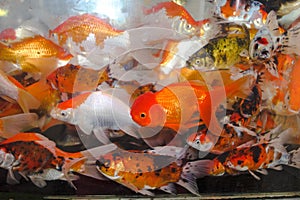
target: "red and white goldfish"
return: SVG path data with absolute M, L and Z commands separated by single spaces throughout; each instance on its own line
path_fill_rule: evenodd
M 216 10 L 215 13 L 216 15 L 221 17 L 227 20 L 237 23 L 248 23 L 249 25 L 253 25 L 256 27 L 261 27 L 265 20 L 266 20 L 267 14 L 263 4 L 262 3 L 258 1 L 254 1 L 240 0 L 239 1 L 233 0 L 227 0 L 223 1 L 217 0 L 212 1 L 215 5 Z
M 188 190 L 195 195 L 199 195 L 196 180 L 198 175 L 197 162 L 199 161 L 183 163 L 175 157 L 171 156 L 144 152 L 126 151 L 118 149 L 100 157 L 96 162 L 97 168 L 99 172 L 111 180 L 115 181 L 136 192 L 145 195 L 155 196 L 150 190 L 159 189 L 168 193 L 176 194 L 176 189 L 174 184 L 180 185 Z
M 52 117 L 71 124 L 76 125 L 86 134 L 90 135 L 94 129 L 101 129 L 124 130 L 126 133 L 126 127 L 135 124 L 132 120 L 130 116 L 130 109 L 128 105 L 119 99 L 115 92 L 116 96 L 100 91 L 94 92 L 88 92 L 81 94 L 61 103 L 59 103 L 56 107 L 52 109 L 51 114 Z
M 84 14 L 82 15 L 72 16 L 65 21 L 54 29 L 48 32 L 51 38 L 57 36 L 59 45 L 66 45 L 67 39 L 69 38 L 77 44 L 79 44 L 88 38 L 89 35 L 91 34 L 95 35 L 96 45 L 102 45 L 105 39 L 122 34 L 123 32 L 122 30 L 118 30 L 114 28 L 109 24 L 103 20 L 97 17 L 90 14 Z
M 224 153 L 218 156 L 212 160 L 205 160 L 199 161 L 199 170 L 202 170 L 203 176 L 207 175 L 218 176 L 224 175 L 226 173 L 232 175 L 236 175 L 247 171 L 253 175 L 257 180 L 261 179 L 253 172 L 258 172 L 263 174 L 267 174 L 266 169 L 274 169 L 281 170 L 282 165 L 286 165 L 298 168 L 300 168 L 300 149 L 294 150 L 288 153 L 285 148 L 278 144 L 268 143 L 264 143 L 249 147 L 239 148 Z
M 204 123 L 213 134 L 218 135 L 222 132 L 222 128 L 218 120 L 215 115 L 217 107 L 228 97 L 243 96 L 248 96 L 253 80 L 251 76 L 246 76 L 223 87 L 216 87 L 210 90 L 209 90 L 207 86 L 195 81 L 184 82 L 171 84 L 165 87 L 156 93 L 148 92 L 138 97 L 133 104 L 131 108 L 131 115 L 133 120 L 141 126 L 150 127 L 165 126 L 173 129 L 177 131 L 181 129 L 185 129 L 190 126 L 191 121 L 198 121 L 202 119 Z M 193 113 L 196 113 L 196 119 L 192 119 Z M 191 125 L 195 127 L 195 124 Z
M 3 72 L 0 69 L 0 81 L 1 85 L 0 90 L 0 94 L 2 98 L 9 98 L 17 102 L 24 112 L 29 112 L 30 109 L 35 109 L 39 107 L 40 103 L 37 99 L 33 96 L 16 80 L 12 77 L 7 75 Z
M 10 42 L 9 44 L 0 43 L 0 60 L 3 61 L 10 62 L 17 65 L 19 69 L 23 70 L 24 72 L 28 72 L 35 73 L 42 72 L 43 75 L 45 75 L 53 70 L 58 66 L 65 65 L 73 56 L 64 49 L 53 42 L 37 34 L 36 36 L 25 38 L 19 41 L 14 42 Z

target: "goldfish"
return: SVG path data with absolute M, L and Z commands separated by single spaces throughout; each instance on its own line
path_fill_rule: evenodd
M 198 121 L 202 119 L 204 123 L 213 134 L 218 135 L 222 132 L 222 128 L 216 116 L 215 115 L 217 108 L 226 97 L 241 96 L 246 97 L 252 84 L 252 76 L 245 76 L 225 86 L 220 86 L 209 90 L 206 85 L 200 84 L 196 81 L 189 81 L 171 84 L 165 87 L 156 93 L 148 92 L 140 96 L 136 99 L 131 107 L 130 113 L 133 120 L 140 125 L 144 127 L 150 127 L 165 126 L 173 129 L 177 131 L 182 131 L 191 126 L 196 124 L 188 124 L 192 121 Z M 193 113 L 198 113 L 195 118 L 193 117 Z
M 86 40 L 89 35 L 92 34 L 95 36 L 95 41 L 97 45 L 101 46 L 106 38 L 117 36 L 123 33 L 123 30 L 118 30 L 113 27 L 109 24 L 103 20 L 97 17 L 90 14 L 83 14 L 81 15 L 73 16 L 69 18 L 54 29 L 49 31 L 49 37 L 57 37 L 59 45 L 63 46 L 66 45 L 67 39 L 69 38 L 77 44 L 78 44 Z
M 96 90 L 97 86 L 104 82 L 108 83 L 110 85 L 113 83 L 114 79 L 110 77 L 110 71 L 108 67 L 104 68 L 101 70 L 96 70 L 84 68 L 78 65 L 68 64 L 59 68 L 58 68 L 50 74 L 47 78 L 47 83 L 52 86 L 52 88 L 57 90 L 62 93 L 74 93 L 79 92 Z
M 215 14 L 227 20 L 232 21 L 236 23 L 247 23 L 250 25 L 254 24 L 255 27 L 260 27 L 266 19 L 267 15 L 267 12 L 265 7 L 261 2 L 257 1 L 252 1 L 242 0 L 238 1 L 234 0 L 229 0 L 223 1 L 215 0 L 214 2 L 216 9 Z
M 2 71 L 0 69 L 0 80 L 1 84 L 0 91 L 0 95 L 8 100 L 13 100 L 17 102 L 24 112 L 29 112 L 30 109 L 34 109 L 40 106 L 40 102 L 33 96 L 16 80 L 12 77 L 7 75 Z
M 9 44 L 0 43 L 0 60 L 3 61 L 10 62 L 17 65 L 19 69 L 23 70 L 25 72 L 37 73 L 40 72 L 44 74 L 50 73 L 53 69 L 57 67 L 57 65 L 62 65 L 67 63 L 73 56 L 69 53 L 63 48 L 59 46 L 50 40 L 43 37 L 39 35 L 35 35 L 35 36 L 22 39 L 22 40 L 14 42 L 10 42 Z
M 237 33 L 230 33 L 224 37 L 219 37 L 209 40 L 207 44 L 189 57 L 189 58 L 186 62 L 188 67 L 205 71 L 207 70 L 220 69 L 224 69 L 229 68 L 233 65 L 243 60 L 244 52 L 248 50 L 250 41 L 248 29 L 244 26 L 238 26 L 237 28 L 233 27 L 231 28 L 239 30 Z
M 154 13 L 158 13 L 159 11 L 164 10 L 167 16 L 170 18 L 174 19 L 172 26 L 177 32 L 191 36 L 195 36 L 196 35 L 200 36 L 204 31 L 202 30 L 206 27 L 205 26 L 209 21 L 208 19 L 197 21 L 194 19 L 184 7 L 172 1 L 168 1 L 170 2 L 161 2 L 149 9 L 145 9 L 144 12 L 147 15 Z
M 181 185 L 195 195 L 199 195 L 196 180 L 198 174 L 197 163 L 199 161 L 189 162 L 182 164 L 179 159 L 172 156 L 144 152 L 126 151 L 119 149 L 113 151 L 100 157 L 96 162 L 97 168 L 99 172 L 111 180 L 115 181 L 140 194 L 154 196 L 154 194 L 149 190 L 158 189 L 168 193 L 176 194 L 175 184 Z
M 215 154 L 221 154 L 227 151 L 233 150 L 241 145 L 242 145 L 251 141 L 253 142 L 251 143 L 255 143 L 257 142 L 257 138 L 253 131 L 249 130 L 245 128 L 241 128 L 230 124 L 225 124 L 222 132 L 219 137 L 217 137 L 213 135 L 206 131 L 199 131 L 190 135 L 186 140 L 188 145 L 198 150 Z
M 266 23 L 256 34 L 253 39 L 250 43 L 249 48 L 249 55 L 251 59 L 257 62 L 264 62 L 265 65 L 269 72 L 275 76 L 278 76 L 277 61 L 276 57 L 279 53 L 295 55 L 299 55 L 299 50 L 300 46 L 293 41 L 298 41 L 300 36 L 299 31 L 299 23 L 291 28 L 287 30 L 282 29 L 278 24 L 276 13 L 272 10 L 268 15 Z
M 54 118 L 78 126 L 85 134 L 90 135 L 96 129 L 103 129 L 122 130 L 128 133 L 126 127 L 136 124 L 131 120 L 130 113 L 130 109 L 128 105 L 118 98 L 118 94 L 114 93 L 116 96 L 100 91 L 90 92 L 83 93 L 68 100 L 60 103 L 55 107 L 51 110 L 50 115 Z M 84 116 L 85 120 L 82 120 Z
M 267 143 L 260 144 L 254 145 L 250 147 L 238 148 L 231 151 L 228 151 L 218 156 L 212 160 L 203 160 L 198 163 L 199 168 L 202 172 L 202 176 L 208 175 L 215 176 L 220 176 L 226 173 L 232 175 L 237 175 L 243 172 L 247 171 L 257 179 L 261 179 L 253 172 L 258 172 L 263 174 L 267 174 L 266 169 L 270 169 L 281 170 L 282 165 L 286 165 L 298 168 L 300 168 L 299 162 L 300 156 L 300 149 L 293 150 L 288 153 L 285 148 L 279 144 Z
M 76 180 L 77 176 L 70 174 L 72 170 L 80 172 L 83 169 L 77 168 L 76 163 L 82 162 L 83 156 L 81 153 L 70 153 L 64 152 L 57 148 L 56 149 L 55 143 L 38 133 L 19 133 L 5 140 L 0 143 L 0 152 L 1 156 L 0 163 L 1 168 L 9 170 L 7 179 L 8 183 L 13 184 L 19 183 L 19 180 L 15 177 L 14 173 L 18 173 L 28 180 L 29 178 L 37 187 L 46 187 L 45 179 L 39 178 L 38 174 L 42 177 L 52 177 L 52 179 L 48 178 L 46 180 L 56 180 L 54 179 L 68 180 L 73 187 L 75 187 L 70 180 Z M 59 175 L 55 176 L 49 176 L 54 172 Z

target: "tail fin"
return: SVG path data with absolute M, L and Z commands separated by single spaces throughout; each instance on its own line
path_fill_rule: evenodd
M 211 168 L 213 167 L 214 161 L 210 160 L 200 160 L 198 161 L 188 162 L 183 168 L 180 180 L 176 183 L 178 184 L 190 191 L 192 193 L 199 196 L 198 185 L 197 187 L 196 179 L 201 178 L 208 175 Z
M 286 54 L 293 54 L 300 55 L 300 43 L 298 42 L 300 39 L 300 23 L 298 24 L 287 31 L 284 35 L 282 39 L 282 52 Z
M 289 166 L 290 166 L 300 169 L 300 148 L 297 149 L 289 152 L 290 153 L 290 157 Z
M 0 124 L 2 125 L 0 129 L 0 136 L 4 138 L 9 138 L 20 132 L 25 131 L 25 130 L 33 127 L 37 127 L 37 123 L 38 117 L 35 113 L 21 113 L 23 114 L 18 114 L 0 118 Z
M 31 94 L 24 90 L 19 88 L 18 90 L 19 94 L 17 101 L 20 106 L 24 112 L 28 113 L 30 109 L 36 109 L 40 106 L 40 102 L 34 97 Z

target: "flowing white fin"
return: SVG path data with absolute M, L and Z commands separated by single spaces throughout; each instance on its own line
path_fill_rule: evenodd
M 287 31 L 284 35 L 282 39 L 282 52 L 286 54 L 293 54 L 300 55 L 300 23 L 298 24 Z
M 159 188 L 161 190 L 170 194 L 175 195 L 177 194 L 177 191 L 174 183 L 170 183 L 166 185 Z

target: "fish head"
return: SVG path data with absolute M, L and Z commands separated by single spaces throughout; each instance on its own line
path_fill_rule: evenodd
M 74 109 L 72 108 L 63 109 L 56 107 L 57 108 L 53 108 L 50 113 L 51 117 L 52 117 L 59 120 L 73 124 L 77 123 L 76 122 L 74 113 Z
M 140 125 L 143 126 L 155 127 L 156 126 L 163 125 L 165 121 L 166 115 L 166 114 L 162 106 L 156 101 L 155 94 L 151 92 L 148 92 L 138 97 L 134 102 L 131 108 L 131 112 L 130 113 L 133 120 Z
M 255 60 L 263 60 L 270 59 L 272 56 L 272 52 L 274 51 L 275 47 L 272 37 L 266 29 L 263 29 L 258 31 L 254 38 L 250 43 L 249 48 L 249 53 L 251 58 Z
M 201 151 L 205 152 L 210 151 L 214 144 L 212 141 L 210 141 L 208 137 L 207 138 L 205 133 L 201 133 L 197 132 L 192 134 L 187 138 L 187 141 L 188 145 L 200 151 Z

